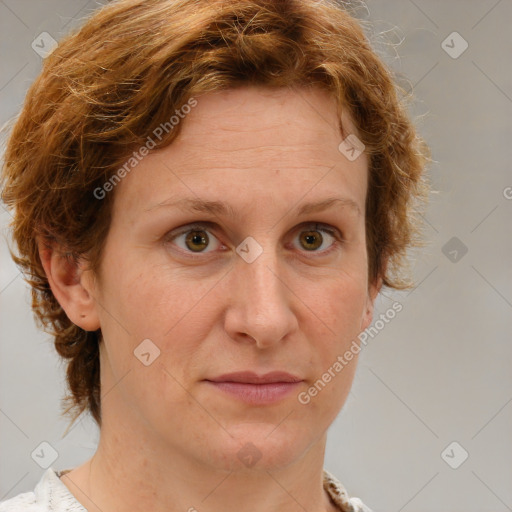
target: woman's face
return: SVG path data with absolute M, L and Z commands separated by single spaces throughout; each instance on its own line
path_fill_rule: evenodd
M 121 425 L 163 452 L 178 454 L 212 467 L 233 469 L 258 463 L 264 467 L 285 467 L 319 444 L 344 403 L 353 381 L 357 355 L 339 371 L 333 369 L 371 320 L 374 289 L 368 283 L 364 217 L 368 160 L 364 153 L 357 158 L 339 149 L 341 142 L 335 100 L 322 90 L 275 90 L 247 87 L 201 96 L 184 120 L 180 136 L 169 146 L 145 156 L 115 188 L 113 216 L 98 282 L 91 283 L 98 323 L 102 331 L 101 362 L 103 429 Z M 248 377 L 221 377 L 236 372 L 252 372 L 258 376 L 283 371 L 295 377 L 298 383 L 282 383 L 283 377 L 269 377 L 273 384 L 243 383 Z M 346 133 L 355 133 L 349 118 L 342 116 Z M 323 210 L 312 207 L 332 199 Z M 310 388 L 321 379 L 316 392 Z

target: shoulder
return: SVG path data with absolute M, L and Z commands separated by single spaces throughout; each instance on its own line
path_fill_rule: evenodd
M 344 487 L 335 476 L 325 469 L 324 468 L 323 473 L 324 488 L 327 492 L 336 506 L 343 512 L 372 512 L 372 510 L 368 507 L 357 497 L 350 497 L 348 493 Z
M 33 492 L 25 492 L 9 499 L 4 501 L 0 502 L 0 512 L 38 512 L 42 510 L 36 502 L 35 493 Z
M 22 493 L 7 500 L 0 502 L 0 512 L 86 512 L 85 508 L 81 506 L 67 488 L 62 482 L 59 477 L 63 471 L 56 471 L 50 467 L 44 473 L 33 491 Z

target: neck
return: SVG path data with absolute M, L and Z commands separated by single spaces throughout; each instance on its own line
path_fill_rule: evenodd
M 264 456 L 255 464 L 249 467 L 238 460 L 238 440 L 232 434 L 224 436 L 210 430 L 217 425 L 204 425 L 204 432 L 194 434 L 201 437 L 192 442 L 190 432 L 179 432 L 175 441 L 166 430 L 158 432 L 148 424 L 141 414 L 126 402 L 115 383 L 108 380 L 107 389 L 111 389 L 102 408 L 102 422 L 98 447 L 94 456 L 81 466 L 62 477 L 62 481 L 89 512 L 131 512 L 136 509 L 158 512 L 243 512 L 264 510 L 268 512 L 332 512 L 337 511 L 323 487 L 323 467 L 327 432 L 322 433 L 300 452 L 297 441 L 283 448 L 281 439 L 274 442 L 271 432 L 255 443 L 264 447 Z M 173 428 L 180 428 L 178 422 Z
M 301 458 L 280 469 L 255 466 L 241 470 L 231 471 L 202 463 L 186 456 L 186 452 L 179 447 L 163 447 L 155 440 L 114 423 L 107 415 L 103 420 L 98 448 L 94 456 L 82 466 L 62 477 L 62 481 L 89 512 L 130 512 L 134 509 L 147 509 L 156 512 L 217 512 L 236 512 L 264 510 L 268 512 L 296 512 L 306 510 L 310 512 L 337 511 L 323 488 L 323 466 L 326 438 L 325 432 Z

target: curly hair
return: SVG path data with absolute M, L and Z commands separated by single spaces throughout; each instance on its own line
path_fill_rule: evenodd
M 1 175 L 2 199 L 14 211 L 10 229 L 18 250 L 10 254 L 30 286 L 35 321 L 53 336 L 57 353 L 68 362 L 66 377 L 71 394 L 62 399 L 67 413 L 72 412 L 72 423 L 87 410 L 101 428 L 100 371 L 99 345 L 102 340 L 101 329 L 87 332 L 71 322 L 53 294 L 41 262 L 37 241 L 38 237 L 75 262 L 84 258 L 94 273 L 98 273 L 111 219 L 114 191 L 99 199 L 94 191 L 106 183 L 137 147 L 141 147 L 155 127 L 168 121 L 170 115 L 196 95 L 252 84 L 274 87 L 322 87 L 335 97 L 339 109 L 347 108 L 370 160 L 365 214 L 369 280 L 391 288 L 404 289 L 412 286 L 407 263 L 407 249 L 421 245 L 421 208 L 427 204 L 429 189 L 424 171 L 431 154 L 426 142 L 418 135 L 406 109 L 407 94 L 370 45 L 362 25 L 343 2 L 331 0 L 117 0 L 99 9 L 78 29 L 65 37 L 44 61 L 42 72 L 28 90 L 24 104 L 8 138 Z M 169 145 L 180 132 L 182 122 L 159 139 L 157 148 Z

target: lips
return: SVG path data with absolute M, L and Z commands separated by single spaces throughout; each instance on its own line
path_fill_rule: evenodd
M 275 371 L 259 376 L 252 372 L 237 372 L 223 375 L 209 379 L 205 379 L 206 383 L 231 398 L 253 405 L 268 405 L 279 401 L 290 395 L 292 391 L 296 390 L 303 380 L 299 377 L 282 371 Z
M 248 371 L 238 372 L 223 375 L 213 378 L 205 379 L 212 382 L 232 382 L 252 384 L 285 383 L 293 383 L 300 382 L 304 379 L 282 371 L 275 371 L 259 376 L 253 372 Z

